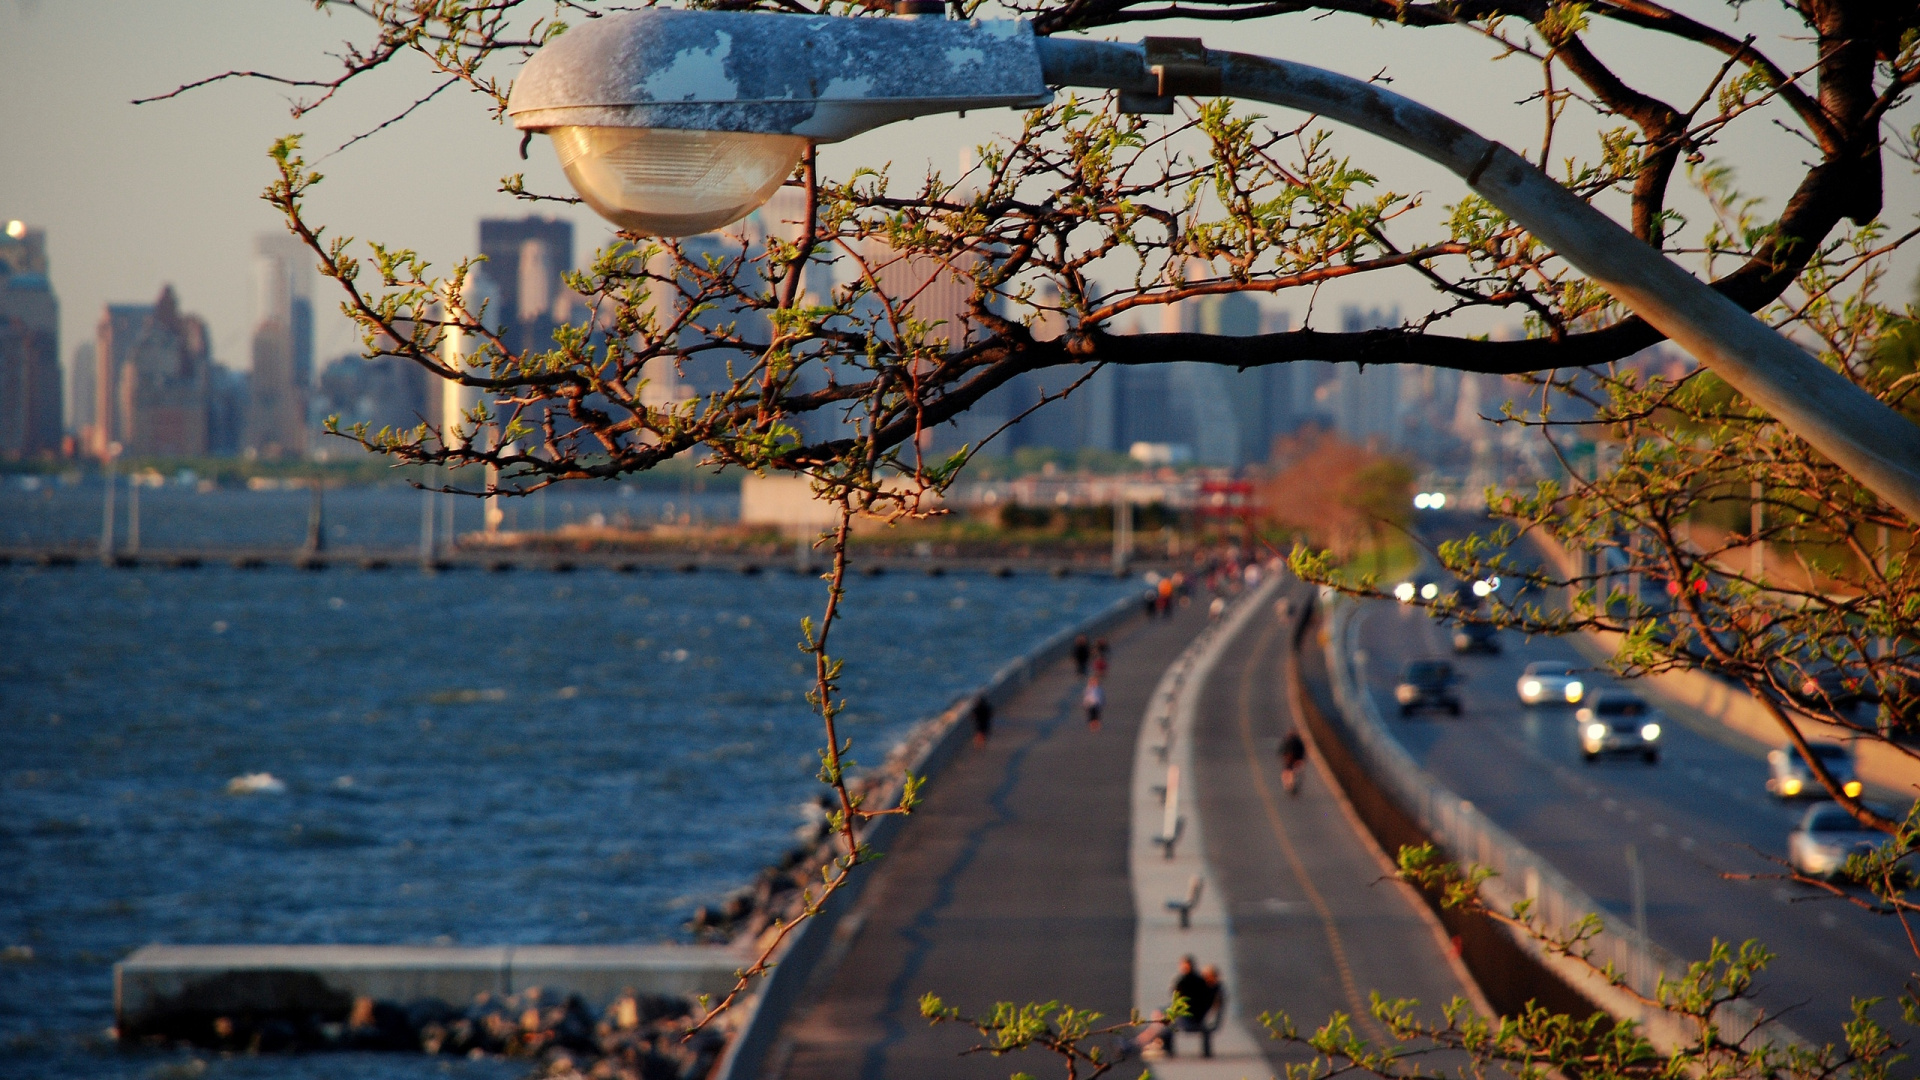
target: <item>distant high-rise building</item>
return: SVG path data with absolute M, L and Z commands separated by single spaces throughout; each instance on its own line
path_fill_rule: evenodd
M 323 416 L 337 416 L 341 430 L 365 422 L 374 433 L 383 428 L 409 430 L 429 417 L 428 373 L 416 363 L 400 357 L 381 357 L 370 360 L 349 353 L 330 362 L 321 374 L 316 400 Z M 436 391 L 441 389 L 441 380 L 433 379 Z
M 926 327 L 922 346 L 936 352 L 960 350 L 974 333 L 970 306 L 976 289 L 971 273 L 980 258 L 969 252 L 945 259 L 895 252 L 877 237 L 868 240 L 863 252 L 878 294 L 868 298 L 872 316 L 884 320 L 883 305 L 900 318 L 903 330 L 907 318 Z M 1026 386 L 1006 385 L 993 390 L 958 416 L 925 433 L 923 448 L 945 454 L 967 445 L 990 454 L 1004 454 L 1014 443 L 999 431 L 1026 406 L 1020 398 Z
M 203 319 L 180 313 L 176 295 L 169 284 L 153 305 L 107 305 L 98 326 L 95 347 L 95 419 L 89 451 L 99 456 L 116 442 L 128 456 L 199 456 L 208 453 L 210 354 L 208 331 Z
M 248 380 L 249 398 L 245 421 L 244 448 L 247 453 L 267 458 L 304 458 L 308 448 L 308 403 L 313 373 L 313 318 L 309 294 L 315 256 L 303 242 L 288 234 L 276 233 L 257 236 L 255 249 L 256 321 L 251 344 L 252 369 Z
M 18 221 L 9 221 L 0 235 L 0 457 L 19 458 L 59 452 L 62 433 L 62 393 L 58 338 L 58 303 L 49 283 L 45 233 Z
M 562 276 L 573 268 L 573 223 L 564 220 L 532 216 L 522 219 L 483 219 L 480 223 L 480 249 L 486 260 L 478 270 L 489 302 L 483 324 L 499 328 L 503 339 L 513 351 L 552 349 L 554 328 L 573 319 L 577 299 L 565 285 Z
M 210 368 L 208 415 L 208 453 L 217 456 L 238 456 L 245 449 L 246 418 L 250 400 L 249 374 L 215 363 Z
M 1402 366 L 1389 364 L 1366 367 L 1343 363 L 1336 366 L 1329 403 L 1336 430 L 1344 437 L 1356 443 L 1395 446 L 1402 442 L 1403 395 L 1401 386 Z M 1353 334 L 1396 325 L 1400 322 L 1398 307 L 1386 311 L 1348 306 L 1341 310 L 1342 333 Z
M 65 422 L 67 430 L 78 437 L 82 446 L 88 445 L 88 433 L 95 423 L 97 362 L 95 343 L 89 341 L 76 344 L 70 354 L 65 375 Z
M 1241 465 L 1265 460 L 1273 438 L 1289 429 L 1291 386 L 1291 372 L 1288 365 L 1278 364 L 1239 370 L 1214 364 L 1217 388 L 1233 417 L 1233 443 L 1213 452 L 1214 456 L 1228 458 L 1223 463 Z M 1255 337 L 1267 331 L 1269 321 L 1258 300 L 1245 293 L 1230 293 L 1202 298 L 1196 302 L 1196 330 L 1205 334 L 1229 337 Z M 1274 332 L 1284 331 L 1290 321 L 1280 312 Z M 1209 461 L 1209 452 L 1196 445 L 1201 461 Z

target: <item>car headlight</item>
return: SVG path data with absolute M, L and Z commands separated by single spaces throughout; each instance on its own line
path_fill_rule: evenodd
M 1586 734 L 1588 738 L 1595 740 L 1600 740 L 1604 738 L 1607 733 L 1607 728 L 1605 724 L 1595 722 L 1589 725 L 1586 729 Z
M 1403 604 L 1410 603 L 1414 600 L 1416 593 L 1416 588 L 1412 582 L 1402 582 L 1395 587 L 1394 596 Z
M 1852 780 L 1846 782 L 1843 786 L 1843 790 L 1848 797 L 1856 797 L 1860 796 L 1863 790 L 1863 786 L 1861 782 L 1857 780 Z
M 1524 695 L 1530 697 L 1534 697 L 1540 694 L 1542 687 L 1541 683 L 1537 680 L 1527 680 L 1522 685 L 1521 690 Z
M 1584 685 L 1577 680 L 1567 682 L 1565 689 L 1566 700 L 1571 703 L 1576 703 L 1582 699 L 1584 692 Z
M 1439 590 L 1437 585 L 1433 583 L 1428 583 L 1420 588 L 1420 596 L 1424 599 L 1431 601 L 1437 598 L 1439 594 Z
M 1640 734 L 1644 740 L 1651 741 L 1657 740 L 1661 733 L 1661 727 L 1656 723 L 1648 723 L 1642 727 Z
M 1418 691 L 1414 686 L 1404 684 L 1396 688 L 1396 698 L 1400 703 L 1404 704 L 1412 702 L 1418 695 Z
M 1803 785 L 1800 780 L 1793 778 L 1787 778 L 1781 782 L 1780 787 L 1784 795 L 1791 796 L 1795 796 L 1801 793 L 1803 789 Z

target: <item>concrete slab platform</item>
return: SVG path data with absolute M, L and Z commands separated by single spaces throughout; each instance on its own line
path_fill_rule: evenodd
M 325 945 L 148 945 L 115 965 L 115 1012 L 122 1036 L 134 1036 L 172 1016 L 185 1014 L 344 1013 L 358 997 L 402 1004 L 429 999 L 463 1005 L 482 993 L 509 994 L 535 986 L 579 994 L 593 1008 L 603 1007 L 624 989 L 667 996 L 725 992 L 744 958 L 732 948 L 661 945 L 627 946 L 500 946 L 476 947 Z

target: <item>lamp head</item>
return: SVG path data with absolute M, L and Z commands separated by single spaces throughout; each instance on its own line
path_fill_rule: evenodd
M 507 111 L 517 129 L 548 132 L 570 181 L 589 206 L 622 228 L 671 237 L 709 231 L 742 217 L 773 195 L 812 143 L 837 141 L 884 124 L 921 115 L 995 106 L 1030 107 L 1050 101 L 1031 27 L 1023 22 L 786 15 L 760 12 L 687 11 L 653 8 L 587 21 L 547 43 L 526 63 L 511 92 Z

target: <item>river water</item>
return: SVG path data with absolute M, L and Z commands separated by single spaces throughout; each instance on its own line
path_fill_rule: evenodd
M 0 1076 L 197 1076 L 195 1058 L 111 1049 L 111 963 L 144 943 L 601 943 L 678 939 L 692 907 L 719 899 L 790 845 L 815 782 L 819 721 L 808 713 L 799 620 L 820 608 L 822 583 L 793 575 L 354 571 L 108 569 L 86 562 L 74 568 L 0 568 L 0 1064 Z M 1105 579 L 895 575 L 854 581 L 836 649 L 850 658 L 844 730 L 856 740 L 855 759 L 877 762 L 903 731 L 1057 629 L 1112 602 L 1126 586 Z M 521 1076 L 525 1065 L 398 1056 L 323 1055 L 304 1058 L 211 1060 L 206 1076 Z M 259 498 L 252 528 L 295 506 L 286 492 L 202 495 L 200 525 L 178 516 L 164 527 L 190 542 L 222 542 L 222 520 Z M 417 514 L 417 492 L 332 492 L 340 521 L 405 534 L 394 514 Z M 43 493 L 11 486 L 0 499 L 0 522 L 18 519 Z M 229 794 L 231 779 L 266 771 L 286 787 L 282 793 Z

